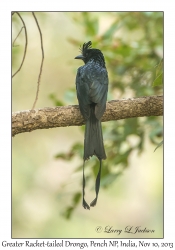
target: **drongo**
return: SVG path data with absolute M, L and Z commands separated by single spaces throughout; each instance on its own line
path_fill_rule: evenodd
M 100 183 L 101 170 L 102 160 L 106 159 L 106 155 L 103 142 L 103 138 L 101 124 L 101 119 L 104 113 L 106 108 L 106 104 L 108 88 L 108 73 L 106 68 L 104 56 L 100 50 L 91 47 L 92 45 L 91 41 L 83 44 L 81 51 L 81 55 L 76 56 L 75 59 L 82 59 L 85 65 L 78 68 L 76 78 L 76 88 L 80 111 L 85 121 L 85 130 L 84 147 L 83 180 L 83 204 L 82 204 L 85 209 L 90 209 L 90 206 L 95 206 L 97 201 L 99 191 Z M 88 205 L 84 198 L 85 194 L 85 182 L 84 169 L 85 161 L 89 159 L 89 158 L 94 155 L 99 159 L 100 163 L 99 171 L 96 180 L 95 190 L 96 192 L 96 198 Z

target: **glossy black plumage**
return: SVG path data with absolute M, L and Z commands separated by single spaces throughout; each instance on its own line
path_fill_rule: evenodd
M 76 86 L 77 96 L 81 113 L 86 121 L 85 135 L 84 146 L 84 161 L 89 159 L 91 156 L 96 155 L 100 162 L 100 166 L 96 181 L 96 197 L 90 205 L 95 207 L 97 199 L 100 185 L 101 163 L 102 159 L 106 159 L 105 148 L 104 150 L 103 139 L 101 124 L 100 120 L 104 113 L 106 108 L 106 104 L 108 87 L 108 74 L 106 69 L 104 57 L 101 51 L 98 49 L 91 48 L 91 42 L 89 41 L 88 43 L 84 43 L 81 50 L 82 54 L 74 58 L 77 59 L 82 59 L 85 64 L 78 69 L 76 79 Z M 85 178 L 84 177 L 84 164 L 83 166 L 83 206 L 86 210 L 91 208 L 89 206 L 84 199 Z

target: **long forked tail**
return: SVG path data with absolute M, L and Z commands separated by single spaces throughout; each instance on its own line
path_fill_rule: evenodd
M 86 209 L 90 209 L 89 205 L 86 202 L 84 198 L 85 194 L 85 184 L 84 169 L 85 161 L 91 157 L 91 156 L 95 155 L 99 158 L 100 164 L 99 171 L 97 175 L 95 189 L 96 193 L 96 197 L 90 204 L 92 207 L 96 205 L 97 200 L 100 186 L 101 168 L 102 163 L 102 159 L 106 159 L 105 149 L 104 148 L 102 130 L 101 125 L 101 121 L 96 118 L 95 115 L 95 106 L 93 105 L 92 104 L 91 109 L 90 117 L 86 122 L 85 134 L 84 145 L 84 155 L 83 174 L 83 207 Z
M 96 197 L 90 204 L 90 206 L 94 207 L 95 206 L 97 202 L 98 196 L 100 185 L 101 170 L 101 165 L 102 163 L 100 159 L 100 165 L 98 174 L 96 180 L 95 191 L 96 189 Z
M 84 168 L 85 162 L 84 160 L 83 169 L 83 204 L 82 204 L 85 209 L 89 209 L 90 211 L 90 207 L 91 206 L 92 207 L 94 207 L 95 206 L 97 202 L 98 196 L 100 185 L 101 169 L 101 167 L 102 163 L 100 159 L 100 165 L 98 174 L 96 179 L 96 183 L 95 187 L 96 195 L 95 199 L 90 203 L 90 206 L 88 205 L 86 201 L 85 200 L 84 195 L 85 197 L 85 183 Z
M 86 209 L 90 209 L 89 205 L 87 203 L 84 198 L 85 194 L 85 182 L 84 169 L 85 162 L 84 160 L 83 167 L 83 204 L 82 204 L 85 210 Z
M 95 113 L 95 105 L 92 105 L 90 111 L 90 116 L 88 120 L 86 122 L 85 134 L 84 145 L 84 160 L 86 160 L 90 158 L 91 156 L 95 155 L 97 156 L 99 160 L 106 159 L 105 149 L 104 148 L 102 130 L 101 125 L 101 121 L 96 118 Z

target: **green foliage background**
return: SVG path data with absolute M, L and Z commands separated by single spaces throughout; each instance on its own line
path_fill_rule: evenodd
M 83 12 L 78 17 L 74 15 L 74 20 L 83 26 L 87 42 L 93 38 L 93 47 L 102 50 L 105 56 L 110 79 L 110 86 L 109 95 L 110 99 L 116 99 L 115 94 L 116 91 L 120 99 L 123 96 L 133 97 L 154 95 L 158 95 L 162 94 L 162 88 L 161 84 L 155 84 L 160 74 L 155 79 L 155 69 L 157 65 L 161 70 L 162 56 L 162 39 L 163 35 L 162 14 L 158 12 L 153 14 L 148 12 L 122 13 L 111 13 L 114 19 L 110 27 L 106 31 L 99 35 L 99 21 L 98 17 L 92 17 L 91 13 Z M 161 119 L 154 117 L 147 117 L 143 118 L 136 118 L 117 121 L 111 122 L 103 125 L 104 137 L 108 159 L 103 164 L 102 182 L 101 186 L 106 187 L 116 180 L 122 172 L 129 164 L 129 157 L 133 150 L 137 150 L 138 154 L 142 152 L 144 148 L 144 142 L 145 136 L 149 136 L 152 143 L 157 144 L 162 136 L 162 124 Z M 76 143 L 68 153 L 64 154 L 57 154 L 55 158 L 61 158 L 67 160 L 71 160 L 75 155 L 79 155 L 82 160 L 83 153 L 83 144 Z M 73 205 L 67 208 L 64 215 L 69 218 L 75 205 L 78 203 L 80 197 L 77 192 L 74 197 Z M 99 163 L 94 157 L 89 165 L 92 171 L 89 175 L 89 179 L 94 172 L 94 178 L 95 178 Z M 128 138 L 133 134 L 137 139 L 137 143 L 132 146 Z M 81 42 L 80 40 L 69 40 L 78 47 Z M 117 38 L 117 32 L 122 32 L 123 36 Z M 157 24 L 156 36 L 153 24 Z M 69 89 L 71 90 L 75 93 L 75 89 Z M 156 89 L 152 87 L 159 86 Z M 140 25 L 135 25 L 139 22 Z M 136 35 L 133 37 L 133 32 Z
M 87 210 L 82 213 L 81 202 L 81 183 L 83 148 L 83 140 L 84 126 L 77 128 L 77 132 L 72 133 L 76 135 L 68 147 L 62 148 L 51 150 L 50 154 L 55 157 L 55 165 L 58 161 L 62 166 L 74 166 L 72 174 L 76 176 L 69 190 L 62 184 L 58 189 L 50 190 L 52 198 L 50 205 L 58 208 L 59 216 L 54 209 L 54 216 L 45 221 L 43 228 L 35 229 L 33 234 L 30 229 L 35 228 L 35 216 L 28 229 L 18 214 L 18 209 L 22 209 L 22 199 L 20 200 L 20 192 L 24 198 L 27 192 L 34 192 L 37 200 L 37 192 L 42 193 L 40 189 L 32 190 L 31 184 L 35 178 L 36 169 L 32 166 L 39 165 L 34 159 L 34 165 L 28 160 L 27 174 L 19 163 L 19 157 L 14 154 L 20 155 L 16 149 L 23 140 L 22 137 L 26 138 L 26 134 L 15 136 L 22 139 L 14 142 L 13 163 L 13 235 L 20 238 L 20 234 L 29 237 L 115 237 L 117 236 L 103 234 L 98 235 L 94 230 L 97 225 L 105 225 L 112 223 L 115 228 L 120 227 L 124 228 L 128 223 L 137 226 L 138 221 L 144 227 L 148 221 L 148 226 L 157 227 L 156 236 L 162 237 L 163 209 L 162 205 L 163 193 L 162 170 L 163 164 L 161 147 L 153 153 L 157 145 L 161 144 L 163 134 L 162 123 L 162 117 L 141 117 L 103 123 L 104 140 L 107 157 L 103 164 L 101 187 L 98 204 L 94 209 L 98 213 L 101 209 L 101 216 L 96 219 L 92 209 L 89 216 Z M 109 87 L 108 100 L 153 95 L 162 95 L 163 89 L 163 12 L 112 12 L 108 13 L 88 12 L 68 13 L 36 13 L 43 33 L 44 44 L 48 44 L 49 50 L 45 48 L 46 60 L 41 81 L 47 80 L 45 87 L 45 94 L 52 105 L 65 105 L 77 103 L 75 88 L 75 84 L 66 85 L 64 91 L 64 83 L 75 80 L 76 68 L 81 67 L 81 62 L 68 61 L 64 62 L 63 57 L 71 58 L 71 52 L 67 53 L 69 46 L 73 52 L 72 58 L 79 54 L 78 49 L 82 43 L 91 40 L 94 48 L 100 49 L 104 54 L 109 75 Z M 145 165 L 141 158 L 148 149 L 152 149 L 146 154 L 153 166 L 152 172 L 146 173 L 155 177 L 155 185 L 157 182 L 160 188 L 156 192 L 149 190 L 149 182 L 146 186 L 141 186 L 143 190 L 148 188 L 148 195 L 144 198 L 150 214 L 144 217 L 145 210 L 139 207 L 143 201 L 138 199 L 133 205 L 128 199 L 126 193 L 122 191 L 126 189 L 121 185 L 121 180 L 131 166 L 133 161 L 137 171 L 143 164 L 142 175 L 146 174 Z M 86 191 L 87 197 L 89 191 L 94 197 L 94 183 L 99 164 L 97 158 L 93 157 L 86 164 L 87 185 L 93 189 Z M 15 81 L 23 79 L 20 72 L 14 82 L 13 89 L 14 93 L 13 108 L 26 109 L 22 99 L 21 108 L 16 98 L 22 95 L 19 91 L 19 86 Z M 18 190 L 17 186 L 18 178 L 15 174 L 16 168 L 21 174 L 21 170 L 32 178 L 23 182 L 23 192 Z M 120 215 L 114 211 L 118 210 L 127 212 L 122 206 L 127 206 L 129 210 L 136 206 L 133 218 L 126 215 L 128 221 L 120 220 Z M 13 62 L 13 70 L 17 67 L 22 51 L 21 46 L 12 48 Z M 88 219 L 93 222 L 86 227 L 90 229 L 78 230 L 80 224 Z M 109 192 L 113 186 L 113 199 L 109 200 L 103 197 L 103 192 Z M 20 24 L 18 19 L 14 16 L 13 23 L 13 30 L 19 31 Z M 56 227 L 68 225 L 75 223 L 75 229 L 68 228 L 63 232 Z M 46 22 L 50 29 L 53 24 L 64 26 L 59 32 L 57 29 L 46 30 Z M 23 13 L 24 19 L 29 22 L 28 26 L 32 27 L 30 13 Z M 152 208 L 151 201 L 146 202 L 152 195 L 157 204 L 156 208 Z M 122 184 L 130 189 L 133 183 L 125 180 Z M 49 52 L 54 59 L 49 72 Z M 33 139 L 34 145 L 37 139 L 36 134 L 43 131 L 35 131 Z M 17 42 L 25 43 L 21 34 Z M 131 237 L 144 238 L 143 235 L 136 234 Z M 48 187 L 44 184 L 44 189 L 48 196 Z M 130 195 L 134 198 L 138 188 Z M 50 222 L 51 232 L 46 229 Z M 144 237 L 155 237 L 155 235 L 149 234 Z M 159 173 L 155 165 L 159 162 Z M 26 58 L 32 66 L 31 58 Z M 44 145 L 38 143 L 38 149 Z M 74 26 L 74 33 L 69 31 Z M 123 233 L 122 238 L 129 237 Z M 156 218 L 153 225 L 152 223 L 156 213 Z M 39 99 L 43 95 L 41 89 Z M 50 84 L 56 85 L 55 90 Z M 140 221 L 138 213 L 142 214 Z M 52 68 L 56 67 L 53 75 Z M 57 84 L 56 77 L 60 77 Z M 65 178 L 64 183 L 70 181 Z M 36 59 L 39 63 L 38 57 L 36 53 Z M 67 76 L 71 71 L 73 75 Z M 135 176 L 129 175 L 134 180 Z M 110 206 L 115 208 L 111 211 Z M 61 51 L 59 56 L 57 50 Z M 156 153 L 158 158 L 154 159 Z M 120 187 L 121 190 L 114 191 Z M 51 133 L 56 133 L 56 129 Z M 46 149 L 45 154 L 49 154 Z M 77 229 L 77 233 L 72 231 Z

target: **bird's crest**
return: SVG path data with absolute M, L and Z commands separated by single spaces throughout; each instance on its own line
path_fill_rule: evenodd
M 92 47 L 92 42 L 90 41 L 88 42 L 83 44 L 82 48 L 81 46 L 80 49 L 81 53 L 84 54 L 88 51 L 87 50 L 92 48 L 91 45 Z

